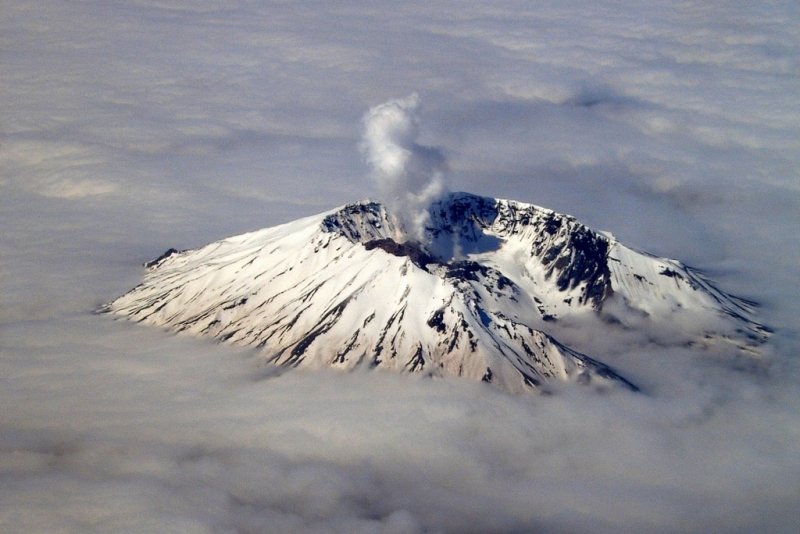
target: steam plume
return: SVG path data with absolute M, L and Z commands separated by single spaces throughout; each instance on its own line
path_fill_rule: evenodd
M 360 149 L 366 161 L 372 168 L 372 175 L 377 184 L 383 201 L 406 228 L 410 238 L 420 241 L 424 240 L 424 227 L 429 216 L 427 207 L 445 191 L 444 174 L 446 163 L 443 154 L 436 148 L 418 144 L 419 128 L 416 112 L 419 105 L 419 97 L 415 92 L 405 98 L 391 100 L 373 107 L 363 117 L 364 131 Z

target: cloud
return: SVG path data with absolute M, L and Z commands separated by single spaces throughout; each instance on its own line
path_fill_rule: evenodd
M 360 149 L 366 161 L 372 168 L 372 177 L 377 183 L 381 196 L 393 212 L 408 227 L 409 235 L 417 241 L 424 240 L 424 227 L 428 216 L 427 207 L 445 191 L 444 175 L 446 164 L 444 156 L 438 149 L 417 143 L 420 133 L 416 111 L 420 102 L 417 94 L 413 93 L 404 99 L 395 99 L 371 108 L 363 117 L 364 131 Z
M 266 377 L 246 351 L 141 328 L 103 316 L 83 316 L 68 322 L 56 320 L 5 327 L 4 345 L 18 360 L 1 364 L 8 383 L 0 392 L 5 411 L 0 419 L 0 487 L 5 503 L 0 518 L 4 532 L 142 529 L 212 532 L 218 531 L 419 533 L 424 532 L 500 533 L 522 531 L 673 532 L 676 514 L 686 529 L 719 532 L 759 530 L 779 532 L 791 525 L 800 472 L 794 461 L 798 452 L 796 365 L 781 369 L 782 378 L 759 377 L 715 365 L 697 366 L 697 357 L 684 349 L 647 351 L 661 362 L 639 362 L 650 379 L 663 385 L 647 396 L 616 390 L 600 396 L 579 388 L 567 388 L 552 396 L 519 398 L 503 394 L 486 385 L 453 379 L 417 379 L 381 372 L 348 374 L 294 371 Z
M 95 147 L 83 146 L 79 143 L 8 139 L 0 147 L 0 163 L 5 171 L 4 184 L 36 194 L 50 197 L 72 199 L 114 193 L 118 186 L 111 180 L 97 177 L 95 171 L 103 165 L 103 157 Z
M 800 369 L 800 233 L 800 155 L 796 77 L 800 57 L 796 9 L 785 3 L 670 3 L 645 9 L 633 1 L 584 4 L 504 2 L 453 10 L 415 1 L 402 10 L 321 2 L 301 11 L 294 3 L 123 2 L 49 2 L 7 0 L 0 25 L 4 69 L 0 115 L 0 497 L 0 531 L 7 532 L 442 532 L 788 532 L 795 528 L 800 496 Z M 375 124 L 363 156 L 373 164 L 374 188 L 414 216 L 424 207 L 425 189 L 446 177 L 449 187 L 545 205 L 615 234 L 625 243 L 701 267 L 725 290 L 761 302 L 757 317 L 776 329 L 766 358 L 749 367 L 726 351 L 713 354 L 631 331 L 621 346 L 603 338 L 603 325 L 579 331 L 563 326 L 558 338 L 608 362 L 646 390 L 639 395 L 565 388 L 547 397 L 519 398 L 459 380 L 418 381 L 384 374 L 279 373 L 263 368 L 253 354 L 90 314 L 91 310 L 141 281 L 141 264 L 169 248 L 193 248 L 220 238 L 320 212 L 370 195 L 356 146 L 369 127 L 358 119 L 374 104 Z M 391 99 L 417 91 L 425 98 L 423 129 L 418 98 Z

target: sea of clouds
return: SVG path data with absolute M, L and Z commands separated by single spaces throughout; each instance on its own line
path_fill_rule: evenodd
M 0 527 L 3 533 L 169 532 L 195 533 L 485 533 L 794 532 L 800 520 L 800 150 L 800 9 L 796 2 L 477 2 L 292 2 L 172 0 L 91 1 L 7 0 L 0 11 Z M 776 331 L 757 361 L 725 351 L 705 352 L 634 334 L 621 346 L 607 343 L 597 331 L 566 332 L 563 340 L 608 363 L 642 387 L 643 393 L 564 388 L 549 396 L 509 396 L 483 384 L 407 378 L 384 373 L 280 372 L 262 366 L 250 350 L 211 343 L 93 314 L 97 307 L 140 283 L 143 263 L 171 247 L 182 249 L 320 212 L 364 197 L 401 196 L 390 171 L 379 177 L 364 140 L 371 113 L 396 109 L 413 114 L 404 134 L 384 142 L 422 155 L 423 185 L 447 182 L 450 189 L 530 202 L 564 212 L 633 246 L 701 268 L 726 291 L 759 302 L 758 319 Z

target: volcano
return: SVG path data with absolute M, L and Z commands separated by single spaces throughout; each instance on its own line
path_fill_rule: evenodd
M 593 231 L 569 216 L 530 204 L 453 192 L 430 205 L 424 239 L 412 241 L 401 223 L 378 202 L 359 202 L 283 225 L 228 238 L 195 250 L 170 251 L 149 263 L 143 283 L 100 309 L 140 322 L 256 348 L 265 362 L 297 368 L 382 369 L 433 376 L 453 375 L 487 382 L 511 392 L 540 391 L 564 381 L 637 390 L 636 385 L 610 366 L 556 340 L 560 325 L 606 324 L 609 337 L 620 331 L 641 328 L 667 332 L 675 344 L 707 346 L 724 343 L 756 358 L 769 331 L 752 320 L 753 303 L 722 293 L 699 272 L 673 260 L 661 258 L 623 246 L 610 234 Z

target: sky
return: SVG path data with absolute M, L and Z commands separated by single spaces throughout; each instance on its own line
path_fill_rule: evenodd
M 793 1 L 634 2 L 630 1 L 346 2 L 6 0 L 0 10 L 0 530 L 7 533 L 166 532 L 197 533 L 487 533 L 792 532 L 800 522 L 800 180 L 800 5 Z M 756 317 L 775 332 L 757 359 L 643 342 L 617 347 L 598 337 L 570 340 L 644 387 L 641 394 L 567 387 L 550 396 L 511 396 L 484 385 L 454 380 L 422 380 L 383 373 L 279 372 L 262 365 L 253 351 L 180 336 L 92 312 L 142 281 L 143 264 L 171 247 L 183 250 L 381 194 L 360 146 L 366 112 L 388 102 L 415 100 L 415 142 L 443 157 L 450 189 L 527 202 L 567 213 L 637 249 L 680 260 L 706 273 L 725 291 L 760 303 Z

